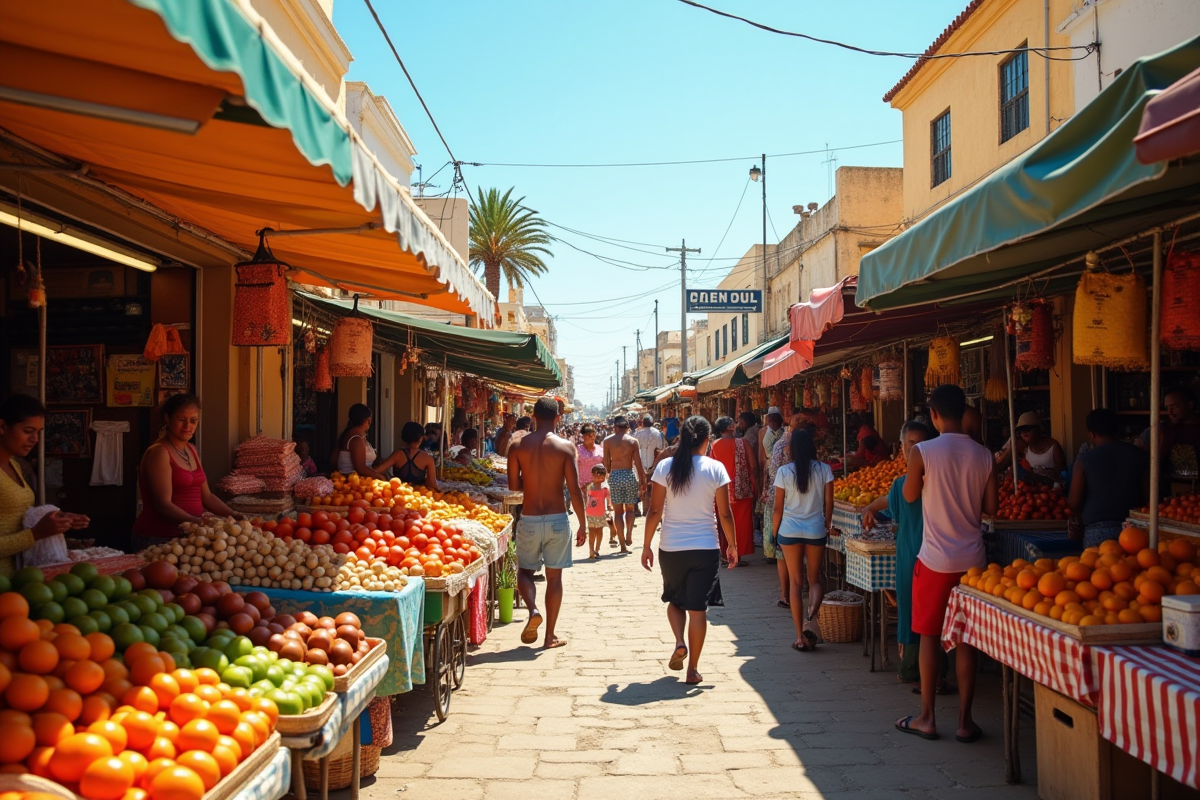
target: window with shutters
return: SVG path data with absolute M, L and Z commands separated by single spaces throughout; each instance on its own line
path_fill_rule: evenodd
M 1002 143 L 1029 127 L 1029 89 L 1027 52 L 1021 52 L 1002 62 L 999 68 L 1000 94 L 1000 139 Z M 1027 43 L 1022 43 L 1021 48 L 1027 47 Z
M 931 185 L 936 186 L 950 178 L 952 173 L 951 152 L 951 124 L 950 111 L 948 110 L 932 122 L 931 127 Z

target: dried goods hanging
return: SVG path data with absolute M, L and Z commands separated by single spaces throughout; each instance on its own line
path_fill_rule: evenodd
M 867 403 L 870 403 L 874 398 L 874 371 L 872 367 L 868 365 L 863 368 L 860 377 L 860 392 Z
M 987 366 L 988 374 L 985 386 L 985 399 L 994 402 L 1000 402 L 1006 400 L 1008 396 L 1008 385 L 1006 372 L 1004 348 L 1006 340 L 1004 330 L 997 326 L 994 332 L 992 341 L 988 348 L 987 355 Z
M 323 347 L 316 353 L 315 378 L 315 390 L 319 392 L 333 391 L 333 385 L 329 362 L 329 354 L 328 347 Z
M 862 394 L 860 381 L 852 380 L 849 386 L 849 410 L 853 412 L 866 412 L 869 408 L 869 403 Z
M 236 275 L 231 343 L 235 346 L 285 346 L 290 344 L 292 332 L 291 292 L 287 285 L 286 275 L 288 267 L 271 253 L 264 236 L 260 234 L 259 247 L 252 260 L 235 265 Z
M 835 377 L 829 380 L 826 384 L 829 391 L 828 405 L 831 410 L 839 410 L 842 399 L 842 386 L 840 380 Z
M 884 402 L 903 401 L 903 364 L 890 358 L 879 364 L 879 392 L 878 399 Z
M 1167 258 L 1163 273 L 1163 284 L 1161 312 L 1161 343 L 1169 348 L 1185 350 L 1200 350 L 1200 252 L 1177 253 L 1172 251 Z
M 1045 370 L 1054 368 L 1054 328 L 1052 308 L 1048 302 L 1041 300 L 1035 300 L 1014 304 L 1009 315 L 1009 331 L 1014 336 L 1016 344 L 1016 354 L 1014 366 L 1018 371 Z
M 816 394 L 811 383 L 807 382 L 804 384 L 802 408 L 814 408 L 816 405 L 815 398 Z
M 1145 283 L 1141 276 L 1134 273 L 1118 275 L 1090 270 L 1082 275 L 1077 289 L 1073 326 L 1073 360 L 1076 364 L 1108 367 L 1115 370 L 1144 371 L 1149 368 Z
M 925 373 L 926 390 L 931 390 L 943 384 L 957 384 L 961 383 L 960 358 L 960 345 L 953 337 L 944 336 L 933 339 L 930 344 L 928 366 Z
M 831 394 L 831 384 L 826 381 L 818 381 L 816 385 L 815 400 L 815 407 L 825 408 L 829 406 Z
M 335 377 L 367 377 L 373 373 L 372 361 L 373 327 L 369 320 L 359 317 L 347 317 L 341 319 L 335 324 L 329 344 L 330 358 L 330 374 Z

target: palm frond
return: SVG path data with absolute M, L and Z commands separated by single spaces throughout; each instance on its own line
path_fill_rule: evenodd
M 525 197 L 512 200 L 513 187 L 502 194 L 495 188 L 485 190 L 480 188 L 470 204 L 469 264 L 478 271 L 483 271 L 488 278 L 488 287 L 495 295 L 499 294 L 499 280 L 501 276 L 511 285 L 521 287 L 528 278 L 546 273 L 549 269 L 541 256 L 553 257 L 549 246 L 555 241 L 537 211 L 524 206 Z

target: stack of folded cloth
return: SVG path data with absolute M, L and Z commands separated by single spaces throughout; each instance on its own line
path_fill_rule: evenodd
M 269 438 L 259 435 L 235 448 L 235 465 L 234 474 L 241 476 L 254 476 L 262 481 L 264 488 L 259 491 L 289 492 L 293 485 L 304 476 L 304 470 L 300 459 L 294 452 L 295 442 Z
M 294 487 L 293 491 L 296 497 L 304 498 L 323 497 L 332 495 L 334 492 L 334 486 L 331 480 L 326 477 L 319 477 L 304 478 L 297 482 Z
M 247 475 L 231 473 L 221 479 L 217 484 L 219 488 L 233 495 L 254 494 L 265 491 L 266 487 L 263 480 L 253 475 Z

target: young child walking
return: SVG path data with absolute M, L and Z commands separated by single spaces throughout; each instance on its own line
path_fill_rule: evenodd
M 594 559 L 598 558 L 605 528 L 608 522 L 611 505 L 609 489 L 605 482 L 607 473 L 605 467 L 601 464 L 596 464 L 592 469 L 592 481 L 587 488 L 587 506 L 585 512 L 588 532 L 589 546 L 589 558 Z

